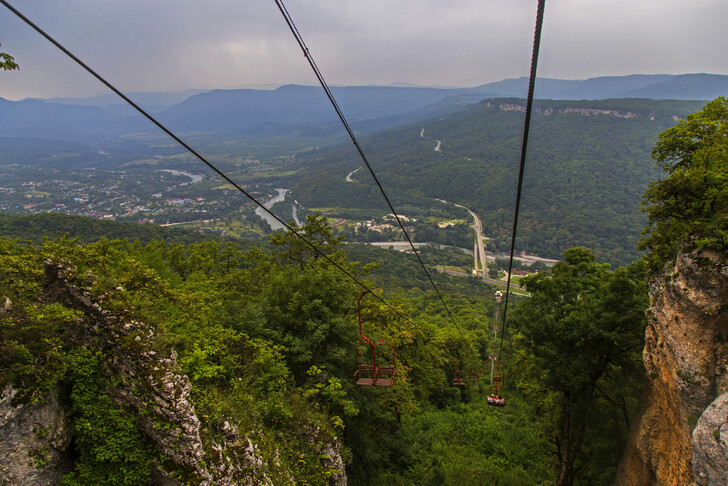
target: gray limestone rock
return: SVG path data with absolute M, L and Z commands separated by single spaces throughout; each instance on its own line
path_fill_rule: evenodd
M 121 309 L 111 312 L 103 301 L 112 301 L 115 292 L 125 292 L 121 286 L 94 297 L 88 289 L 76 284 L 76 268 L 71 264 L 46 260 L 45 265 L 46 274 L 41 301 L 45 303 L 60 302 L 84 315 L 65 328 L 70 344 L 89 348 L 102 354 L 104 372 L 115 385 L 107 390 L 112 400 L 137 418 L 137 426 L 144 436 L 155 445 L 165 460 L 158 463 L 149 480 L 156 486 L 173 486 L 181 484 L 212 486 L 295 484 L 277 458 L 266 457 L 266 452 L 228 421 L 218 424 L 200 420 L 192 396 L 192 383 L 179 367 L 175 351 L 155 349 L 156 329 L 151 325 L 134 319 L 130 310 Z M 17 391 L 9 386 L 0 393 L 0 485 L 57 485 L 72 466 L 70 445 L 72 440 L 67 411 L 58 399 L 58 390 L 52 391 L 37 402 L 25 403 L 17 399 Z M 322 453 L 322 461 L 336 471 L 329 484 L 333 486 L 346 486 L 346 478 L 338 444 L 334 440 Z M 13 304 L 8 298 L 0 295 L 0 316 L 11 312 Z M 324 443 L 317 428 L 310 431 L 311 443 Z
M 62 406 L 55 397 L 50 397 L 45 401 L 33 404 L 13 404 L 17 391 L 8 385 L 0 395 L 0 484 L 44 485 L 57 484 L 70 467 L 67 455 L 67 450 L 71 440 L 71 436 L 66 426 L 66 415 Z
M 693 448 L 693 471 L 697 483 L 711 486 L 728 484 L 728 393 L 724 393 L 711 403 L 702 414 L 693 432 L 692 438 Z

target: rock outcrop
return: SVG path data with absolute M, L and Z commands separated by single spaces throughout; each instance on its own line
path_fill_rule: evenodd
M 35 484 L 40 485 L 58 484 L 65 473 L 70 470 L 70 463 L 67 452 L 71 437 L 66 426 L 66 412 L 54 396 L 43 402 L 13 406 L 12 402 L 18 391 L 8 385 L 0 396 L 0 471 L 0 484 L 27 485 Z
M 656 485 L 727 484 L 728 466 L 725 442 L 728 437 L 728 323 L 728 267 L 720 262 L 719 255 L 707 252 L 697 253 L 683 252 L 650 287 L 652 306 L 648 311 L 648 323 L 643 357 L 646 370 L 645 382 L 638 412 L 616 481 L 617 485 Z
M 281 468 L 275 459 L 264 458 L 257 445 L 226 420 L 221 424 L 203 423 L 197 413 L 191 396 L 192 384 L 179 368 L 174 350 L 165 352 L 155 347 L 156 331 L 152 326 L 134 319 L 132 313 L 118 308 L 113 312 L 105 308 L 105 302 L 118 301 L 113 294 L 125 292 L 122 288 L 99 295 L 91 295 L 90 288 L 77 284 L 76 271 L 74 265 L 46 261 L 44 289 L 40 300 L 46 303 L 59 302 L 79 312 L 79 317 L 65 331 L 73 345 L 86 347 L 103 354 L 105 371 L 113 385 L 108 392 L 113 401 L 137 419 L 137 427 L 165 460 L 160 461 L 150 480 L 155 485 L 172 486 L 182 484 L 217 485 L 258 485 L 293 484 L 295 480 L 281 482 Z M 0 484 L 59 484 L 62 477 L 73 467 L 70 449 L 72 440 L 67 412 L 54 393 L 35 403 L 14 403 L 15 390 L 8 386 L 0 397 Z M 336 440 L 321 452 L 332 472 L 330 485 L 346 486 L 346 476 Z M 318 436 L 311 443 L 327 443 Z M 94 276 L 84 275 L 86 281 Z M 6 298 L 5 307 L 11 306 Z
M 200 423 L 189 397 L 191 385 L 187 377 L 179 372 L 174 351 L 168 356 L 160 356 L 151 348 L 155 332 L 150 326 L 132 319 L 125 319 L 104 309 L 99 303 L 109 299 L 110 295 L 101 295 L 92 300 L 88 291 L 73 284 L 75 267 L 47 261 L 43 300 L 51 302 L 61 302 L 70 308 L 81 311 L 84 316 L 71 331 L 71 340 L 77 345 L 90 346 L 94 349 L 104 350 L 109 374 L 118 378 L 120 385 L 112 389 L 114 401 L 125 408 L 136 411 L 141 429 L 171 460 L 176 468 L 185 469 L 187 478 L 201 484 L 207 484 L 213 477 L 206 465 L 200 433 Z M 166 476 L 165 471 L 160 471 L 160 476 Z
M 557 109 L 551 108 L 533 107 L 534 113 L 542 114 L 546 116 L 550 116 L 555 112 L 562 114 L 576 114 L 589 117 L 600 116 L 608 116 L 631 119 L 639 118 L 639 114 L 632 111 L 622 112 L 615 110 L 609 110 L 597 108 L 585 108 L 569 107 Z M 509 111 L 526 112 L 526 106 L 519 104 L 501 102 L 497 104 L 487 101 L 484 105 L 489 108 L 496 107 L 501 111 Z M 654 116 L 651 115 L 651 120 L 654 120 Z
M 716 484 L 723 485 L 728 484 L 728 393 L 724 393 L 709 406 L 702 414 L 693 433 L 693 468 L 694 474 L 699 484 Z

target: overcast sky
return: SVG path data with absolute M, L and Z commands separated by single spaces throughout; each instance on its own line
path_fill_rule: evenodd
M 312 73 L 273 0 L 9 0 L 13 5 L 124 91 L 178 91 L 193 88 L 274 87 L 289 83 L 316 84 Z M 288 0 L 287 7 L 328 82 L 334 85 L 383 85 L 399 82 L 423 85 L 472 86 L 528 74 L 537 0 Z M 728 0 L 547 0 L 538 76 L 565 79 L 581 79 L 609 75 L 703 72 L 728 75 L 725 28 L 728 17 Z M 106 89 L 0 4 L 0 50 L 14 55 L 22 70 L 0 73 L 0 98 L 19 99 L 26 97 L 89 96 L 104 93 Z

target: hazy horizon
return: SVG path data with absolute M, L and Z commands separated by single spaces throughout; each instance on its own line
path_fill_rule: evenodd
M 162 91 L 158 90 L 148 91 L 130 91 L 125 94 L 152 94 L 193 96 L 195 94 L 218 90 L 261 90 L 274 91 L 284 86 L 293 85 L 311 87 L 319 87 L 319 84 L 309 83 L 286 83 L 277 85 L 273 84 L 267 84 L 236 86 L 223 86 L 207 87 Z M 411 83 L 401 82 L 393 82 L 386 84 L 353 84 L 349 85 L 335 84 L 329 85 L 336 88 L 355 87 L 400 87 L 442 89 L 462 89 L 473 88 L 488 84 L 521 79 L 526 77 L 508 78 L 471 86 L 416 85 Z M 79 96 L 59 96 L 43 97 L 31 96 L 20 98 L 0 97 L 12 101 L 35 100 L 54 101 L 85 100 L 107 97 L 118 100 L 118 104 L 126 103 L 114 93 L 102 86 L 102 91 L 97 93 Z M 608 75 L 579 79 L 551 78 L 537 76 L 539 80 L 566 81 L 584 81 L 602 78 L 614 78 L 634 76 L 676 76 L 691 75 L 728 76 L 728 74 L 708 73 L 656 73 L 652 74 L 636 73 L 621 75 Z
M 168 0 L 112 2 L 92 0 L 51 0 L 14 5 L 24 14 L 125 92 L 174 92 L 182 90 L 316 84 L 311 70 L 274 3 L 225 0 L 211 0 L 203 4 Z M 287 7 L 322 72 L 331 85 L 359 86 L 401 84 L 469 87 L 528 75 L 537 0 L 463 0 L 455 6 L 434 0 L 344 2 L 333 0 L 289 1 Z M 568 0 L 550 0 L 546 6 L 539 69 L 539 77 L 572 80 L 636 74 L 728 73 L 728 58 L 724 54 L 723 19 L 728 18 L 728 2 L 717 0 L 697 0 L 688 4 L 680 0 L 595 2 Z M 7 99 L 70 97 L 87 97 L 105 93 L 105 88 L 4 7 L 0 9 L 0 49 L 14 56 L 21 69 L 0 73 L 0 96 Z

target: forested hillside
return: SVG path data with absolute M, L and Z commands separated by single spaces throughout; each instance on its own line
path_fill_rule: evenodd
M 11 392 L 1 403 L 26 411 L 61 403 L 70 436 L 60 436 L 49 426 L 47 435 L 35 439 L 33 474 L 52 471 L 67 484 L 137 484 L 150 475 L 181 478 L 183 485 L 205 477 L 258 484 L 340 484 L 343 459 L 350 485 L 396 484 L 547 484 L 557 470 L 549 443 L 554 419 L 550 404 L 523 398 L 519 382 L 527 396 L 539 381 L 515 365 L 506 384 L 510 406 L 501 410 L 484 404 L 491 385 L 479 373 L 486 372 L 486 356 L 498 347 L 491 333 L 496 305 L 492 289 L 479 280 L 435 275 L 457 326 L 430 290 L 422 272 L 407 254 L 352 245 L 346 251 L 381 262 L 378 269 L 346 258 L 325 219 L 310 217 L 304 232 L 338 264 L 373 288 L 383 286 L 390 304 L 409 318 L 405 319 L 369 296 L 362 301 L 365 333 L 396 345 L 396 383 L 392 388 L 357 386 L 354 382 L 358 336 L 356 304 L 362 290 L 329 263 L 281 232 L 271 239 L 271 250 L 237 250 L 233 245 L 211 241 L 187 245 L 160 241 L 100 240 L 87 245 L 65 237 L 34 246 L 0 239 L 0 293 L 5 301 L 0 316 L 4 339 L 0 351 L 2 385 Z M 609 456 L 578 455 L 579 467 L 599 485 L 613 475 L 625 425 L 608 401 L 595 396 L 590 417 L 599 417 L 600 428 L 588 430 L 587 450 L 612 450 Z M 186 401 L 168 405 L 174 410 L 185 408 L 188 415 L 159 416 L 155 408 L 139 415 L 139 406 L 166 397 L 164 390 L 138 381 L 149 359 L 158 361 Z M 611 397 L 632 410 L 633 380 L 617 383 L 605 379 Z M 199 437 L 184 435 L 171 450 L 169 429 L 198 419 Z M 612 278 L 605 268 L 586 263 L 602 274 L 594 284 L 607 299 Z M 466 387 L 452 386 L 455 367 L 466 371 Z M 430 265 L 443 256 L 425 251 L 422 255 Z M 203 460 L 183 459 L 192 445 Z M 53 449 L 44 449 L 44 437 L 57 441 Z M 10 474 L 18 473 L 17 464 L 3 462 Z M 85 233 L 89 240 L 99 230 L 92 225 Z M 158 424 L 157 432 L 149 432 L 149 419 Z M 600 429 L 615 433 L 595 436 Z
M 640 200 L 650 180 L 661 177 L 649 155 L 659 133 L 702 104 L 688 101 L 661 101 L 630 99 L 598 101 L 537 101 L 534 107 L 524 184 L 517 249 L 537 253 L 544 257 L 557 258 L 567 248 L 578 246 L 593 248 L 601 261 L 624 264 L 637 258 L 636 242 L 646 219 L 640 212 Z M 496 246 L 503 248 L 510 233 L 523 124 L 524 101 L 512 99 L 492 99 L 457 113 L 364 139 L 363 147 L 395 205 L 433 206 L 435 197 L 470 207 L 483 219 L 485 235 L 494 237 Z M 316 152 L 300 162 L 310 170 L 293 189 L 294 195 L 303 205 L 313 207 L 382 208 L 385 204 L 366 171 L 358 172 L 353 183 L 347 183 L 344 176 L 362 164 L 348 145 L 336 149 Z
M 94 242 L 103 238 L 110 239 L 127 239 L 131 241 L 137 240 L 146 244 L 153 240 L 165 240 L 169 242 L 188 244 L 211 240 L 225 241 L 223 239 L 205 235 L 195 231 L 178 228 L 164 228 L 157 225 L 148 224 L 144 225 L 60 214 L 41 214 L 32 216 L 6 213 L 0 215 L 0 235 L 5 238 L 18 239 L 36 244 L 42 243 L 44 239 L 51 239 L 68 234 L 85 242 Z M 227 241 L 242 244 L 241 240 L 228 239 Z M 258 246 L 263 242 L 256 240 Z

